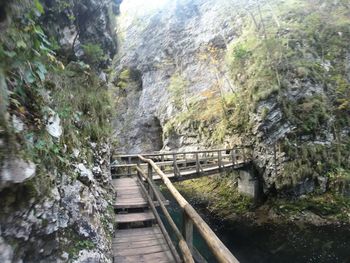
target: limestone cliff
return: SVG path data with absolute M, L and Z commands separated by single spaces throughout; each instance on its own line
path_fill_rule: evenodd
M 119 30 L 121 45 L 115 82 L 119 89 L 119 115 L 115 122 L 118 138 L 122 138 L 120 150 L 131 152 L 165 149 L 169 150 L 240 145 L 251 145 L 254 151 L 254 165 L 258 168 L 266 194 L 275 193 L 297 195 L 318 191 L 325 192 L 330 186 L 347 184 L 349 163 L 349 51 L 347 43 L 349 39 L 349 4 L 345 1 L 245 1 L 178 0 L 167 2 L 161 9 L 151 14 L 133 14 L 126 6 L 121 9 L 122 19 Z M 337 189 L 343 192 L 347 189 Z
M 121 145 L 125 151 L 136 152 L 151 150 L 187 148 L 194 148 L 205 144 L 195 131 L 182 134 L 171 133 L 162 140 L 164 127 L 169 120 L 182 110 L 183 99 L 187 107 L 191 104 L 190 97 L 203 97 L 205 92 L 211 92 L 217 96 L 218 91 L 217 86 L 218 78 L 224 79 L 222 90 L 227 91 L 233 88 L 229 82 L 227 68 L 223 65 L 214 65 L 206 55 L 210 46 L 221 51 L 218 60 L 222 59 L 227 45 L 235 36 L 237 30 L 229 25 L 232 18 L 229 15 L 232 8 L 229 1 L 171 1 L 161 9 L 154 13 L 133 17 L 123 16 L 123 9 L 121 13 L 120 30 L 121 49 L 119 53 L 118 69 L 121 73 L 116 80 L 116 84 L 121 86 L 118 116 L 116 123 L 117 136 L 121 141 Z M 184 87 L 178 95 L 179 103 L 174 102 L 168 87 L 172 82 Z M 126 80 L 128 69 L 138 72 L 140 80 L 138 83 Z M 123 88 L 123 82 L 127 84 Z M 129 81 L 133 85 L 127 85 Z
M 111 239 L 114 225 L 113 214 L 113 196 L 110 181 L 109 161 L 111 143 L 110 139 L 111 129 L 109 120 L 112 116 L 110 95 L 107 89 L 106 68 L 116 50 L 116 41 L 113 37 L 112 23 L 114 19 L 113 8 L 116 14 L 119 7 L 112 1 L 28 1 L 0 1 L 0 144 L 0 197 L 1 201 L 0 224 L 0 262 L 111 262 Z

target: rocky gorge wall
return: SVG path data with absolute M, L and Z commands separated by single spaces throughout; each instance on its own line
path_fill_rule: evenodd
M 349 103 L 349 50 L 346 44 L 349 37 L 349 4 L 345 1 L 260 1 L 256 3 L 249 1 L 192 1 L 181 0 L 168 3 L 152 15 L 133 15 L 122 7 L 119 37 L 121 42 L 115 83 L 119 88 L 120 113 L 114 124 L 121 142 L 120 151 L 137 152 L 157 150 L 172 150 L 241 145 L 251 145 L 254 153 L 254 164 L 259 172 L 267 195 L 279 194 L 297 196 L 313 192 L 323 192 L 332 188 L 347 193 L 349 177 Z M 332 17 L 332 23 L 326 16 Z
M 109 168 L 112 130 L 110 124 L 113 104 L 107 85 L 107 68 L 117 48 L 113 27 L 114 16 L 119 12 L 117 1 L 49 1 L 24 1 L 0 2 L 1 15 L 0 26 L 0 175 L 0 197 L 1 201 L 0 224 L 0 262 L 111 262 L 111 243 L 114 226 L 114 215 L 113 206 L 114 198 Z
M 186 104 L 192 103 L 188 99 L 193 96 L 206 96 L 200 94 L 210 90 L 214 94 L 218 94 L 217 77 L 227 76 L 227 68 L 210 64 L 210 58 L 206 57 L 207 50 L 210 45 L 219 50 L 225 50 L 227 43 L 233 40 L 236 33 L 234 28 L 228 26 L 231 17 L 227 16 L 231 9 L 228 1 L 173 1 L 157 11 L 138 17 L 128 17 L 128 12 L 124 17 L 122 8 L 119 38 L 121 42 L 117 69 L 121 74 L 117 76 L 115 82 L 120 88 L 120 104 L 118 118 L 115 122 L 117 137 L 121 139 L 121 150 L 129 152 L 139 152 L 147 150 L 174 149 L 190 149 L 206 144 L 198 138 L 198 134 L 189 132 L 182 134 L 173 133 L 162 138 L 168 121 L 184 109 L 183 101 L 186 100 Z M 168 88 L 171 83 L 183 87 L 176 96 L 181 102 L 175 101 Z M 128 71 L 137 71 L 140 79 L 137 84 L 128 80 Z M 228 90 L 232 88 L 227 80 L 221 89 Z M 158 130 L 158 134 L 154 134 L 153 130 Z M 219 57 L 223 57 L 222 51 Z

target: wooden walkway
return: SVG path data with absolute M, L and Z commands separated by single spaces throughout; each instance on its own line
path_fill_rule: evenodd
M 141 155 L 154 161 L 171 181 L 180 181 L 187 180 L 219 173 L 225 171 L 239 169 L 251 162 L 252 155 L 248 148 L 236 148 L 232 149 L 206 150 L 201 151 L 185 152 L 165 152 L 146 154 Z M 147 163 L 139 163 L 139 156 L 134 154 L 121 154 L 116 156 L 116 162 L 111 166 L 117 176 L 126 176 L 137 175 L 137 170 L 136 168 L 139 164 L 144 171 L 147 172 Z M 153 180 L 159 180 L 162 178 L 158 175 L 154 175 Z
M 117 202 L 115 206 L 117 212 L 116 216 L 117 228 L 113 242 L 113 250 L 114 262 L 123 263 L 154 262 L 161 263 L 176 262 L 168 244 L 157 223 L 155 216 L 151 210 L 136 176 L 129 178 L 121 178 L 113 180 L 113 184 L 117 194 Z
M 165 262 L 208 263 L 197 249 L 193 242 L 194 227 L 207 244 L 209 249 L 218 262 L 233 263 L 239 262 L 225 246 L 195 210 L 176 189 L 169 178 L 189 178 L 191 174 L 202 175 L 212 171 L 221 171 L 226 168 L 231 168 L 246 163 L 246 159 L 236 156 L 236 151 L 221 150 L 205 151 L 205 156 L 200 156 L 200 152 L 160 154 L 149 155 L 150 159 L 140 155 L 127 155 L 128 163 L 123 165 L 115 165 L 111 167 L 113 182 L 117 197 L 115 207 L 117 227 L 113 241 L 113 256 L 114 262 L 123 263 L 137 263 L 141 262 L 160 263 Z M 175 223 L 166 207 L 168 203 L 162 195 L 154 181 L 156 179 L 161 180 L 172 196 L 181 210 L 183 219 L 180 227 Z M 125 169 L 127 173 L 117 172 L 121 169 Z M 179 159 L 177 154 L 182 154 L 183 159 Z M 171 238 L 168 231 L 172 233 Z
M 113 240 L 114 262 L 122 263 L 126 262 L 130 263 L 149 262 L 161 263 L 176 262 L 158 226 L 153 226 L 149 227 L 120 230 L 116 233 L 117 237 Z

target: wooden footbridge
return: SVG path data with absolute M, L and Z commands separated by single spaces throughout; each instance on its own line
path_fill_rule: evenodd
M 211 229 L 195 210 L 176 189 L 171 181 L 184 180 L 207 175 L 230 169 L 237 169 L 250 162 L 250 155 L 246 148 L 172 153 L 155 153 L 139 155 L 117 155 L 111 167 L 114 187 L 117 195 L 117 200 L 115 205 L 117 228 L 113 242 L 113 250 L 114 262 L 151 262 L 159 263 L 174 262 L 207 262 L 193 244 L 193 231 L 195 227 L 218 262 L 239 262 L 219 239 Z M 183 214 L 183 221 L 180 227 L 175 224 L 166 207 L 168 203 L 159 190 L 155 180 L 161 180 L 181 209 Z

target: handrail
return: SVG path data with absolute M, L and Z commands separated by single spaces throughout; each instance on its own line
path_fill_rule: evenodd
M 172 155 L 191 154 L 206 153 L 210 153 L 222 151 L 229 151 L 242 149 L 251 148 L 247 146 L 238 146 L 240 147 L 228 148 L 216 149 L 206 150 L 202 150 L 183 152 L 160 152 L 146 153 L 141 155 L 145 157 L 159 156 Z M 118 154 L 117 157 L 122 158 L 135 157 L 135 158 L 139 156 L 141 154 Z
M 175 153 L 164 153 L 160 155 L 156 154 L 148 155 L 149 159 L 152 159 L 164 173 L 169 173 L 177 180 L 182 180 L 183 174 L 187 176 L 183 178 L 189 178 L 187 175 L 191 176 L 200 176 L 202 173 L 207 175 L 214 172 L 212 168 L 216 166 L 216 170 L 219 172 L 229 168 L 235 169 L 242 165 L 249 163 L 252 158 L 251 152 L 247 153 L 246 148 L 240 148 L 240 150 L 236 148 L 232 149 L 211 150 L 191 152 Z M 129 175 L 127 176 L 135 175 L 136 167 L 138 165 L 139 161 L 138 155 L 125 155 L 120 159 L 126 159 L 126 163 L 118 163 L 118 162 L 111 164 L 111 167 L 117 169 L 126 169 L 117 175 Z M 190 173 L 192 168 L 192 173 L 186 174 L 187 170 Z M 166 171 L 170 166 L 172 169 Z M 145 166 L 145 164 L 140 164 L 141 166 Z M 148 156 L 142 154 L 143 157 Z
M 148 163 L 157 173 L 161 178 L 168 189 L 177 202 L 184 211 L 184 216 L 188 217 L 192 221 L 207 244 L 209 248 L 216 257 L 219 262 L 232 263 L 239 263 L 239 262 L 226 247 L 220 240 L 206 223 L 195 210 L 177 190 L 168 178 L 153 161 L 142 156 L 138 154 L 138 158 L 144 162 Z M 189 228 L 191 229 L 192 224 Z
M 189 248 L 181 233 L 176 226 L 167 209 L 163 203 L 159 194 L 157 191 L 155 186 L 151 179 L 147 176 L 145 174 L 139 167 L 137 167 L 138 173 L 144 177 L 151 188 L 153 192 L 153 194 L 157 200 L 163 212 L 166 217 L 169 224 L 174 232 L 176 236 L 179 241 L 178 245 L 183 255 L 185 263 L 194 263 L 194 261 Z M 148 200 L 151 205 L 151 207 L 157 218 L 159 217 L 157 212 L 155 208 L 153 209 L 154 204 L 152 207 L 153 202 L 149 196 L 148 195 Z M 146 192 L 144 193 L 147 194 L 146 190 L 142 184 L 141 185 L 142 189 Z M 169 244 L 172 249 L 173 245 Z M 160 225 L 163 226 L 162 222 Z M 162 227 L 161 230 L 163 230 Z M 166 236 L 168 236 L 167 233 Z

